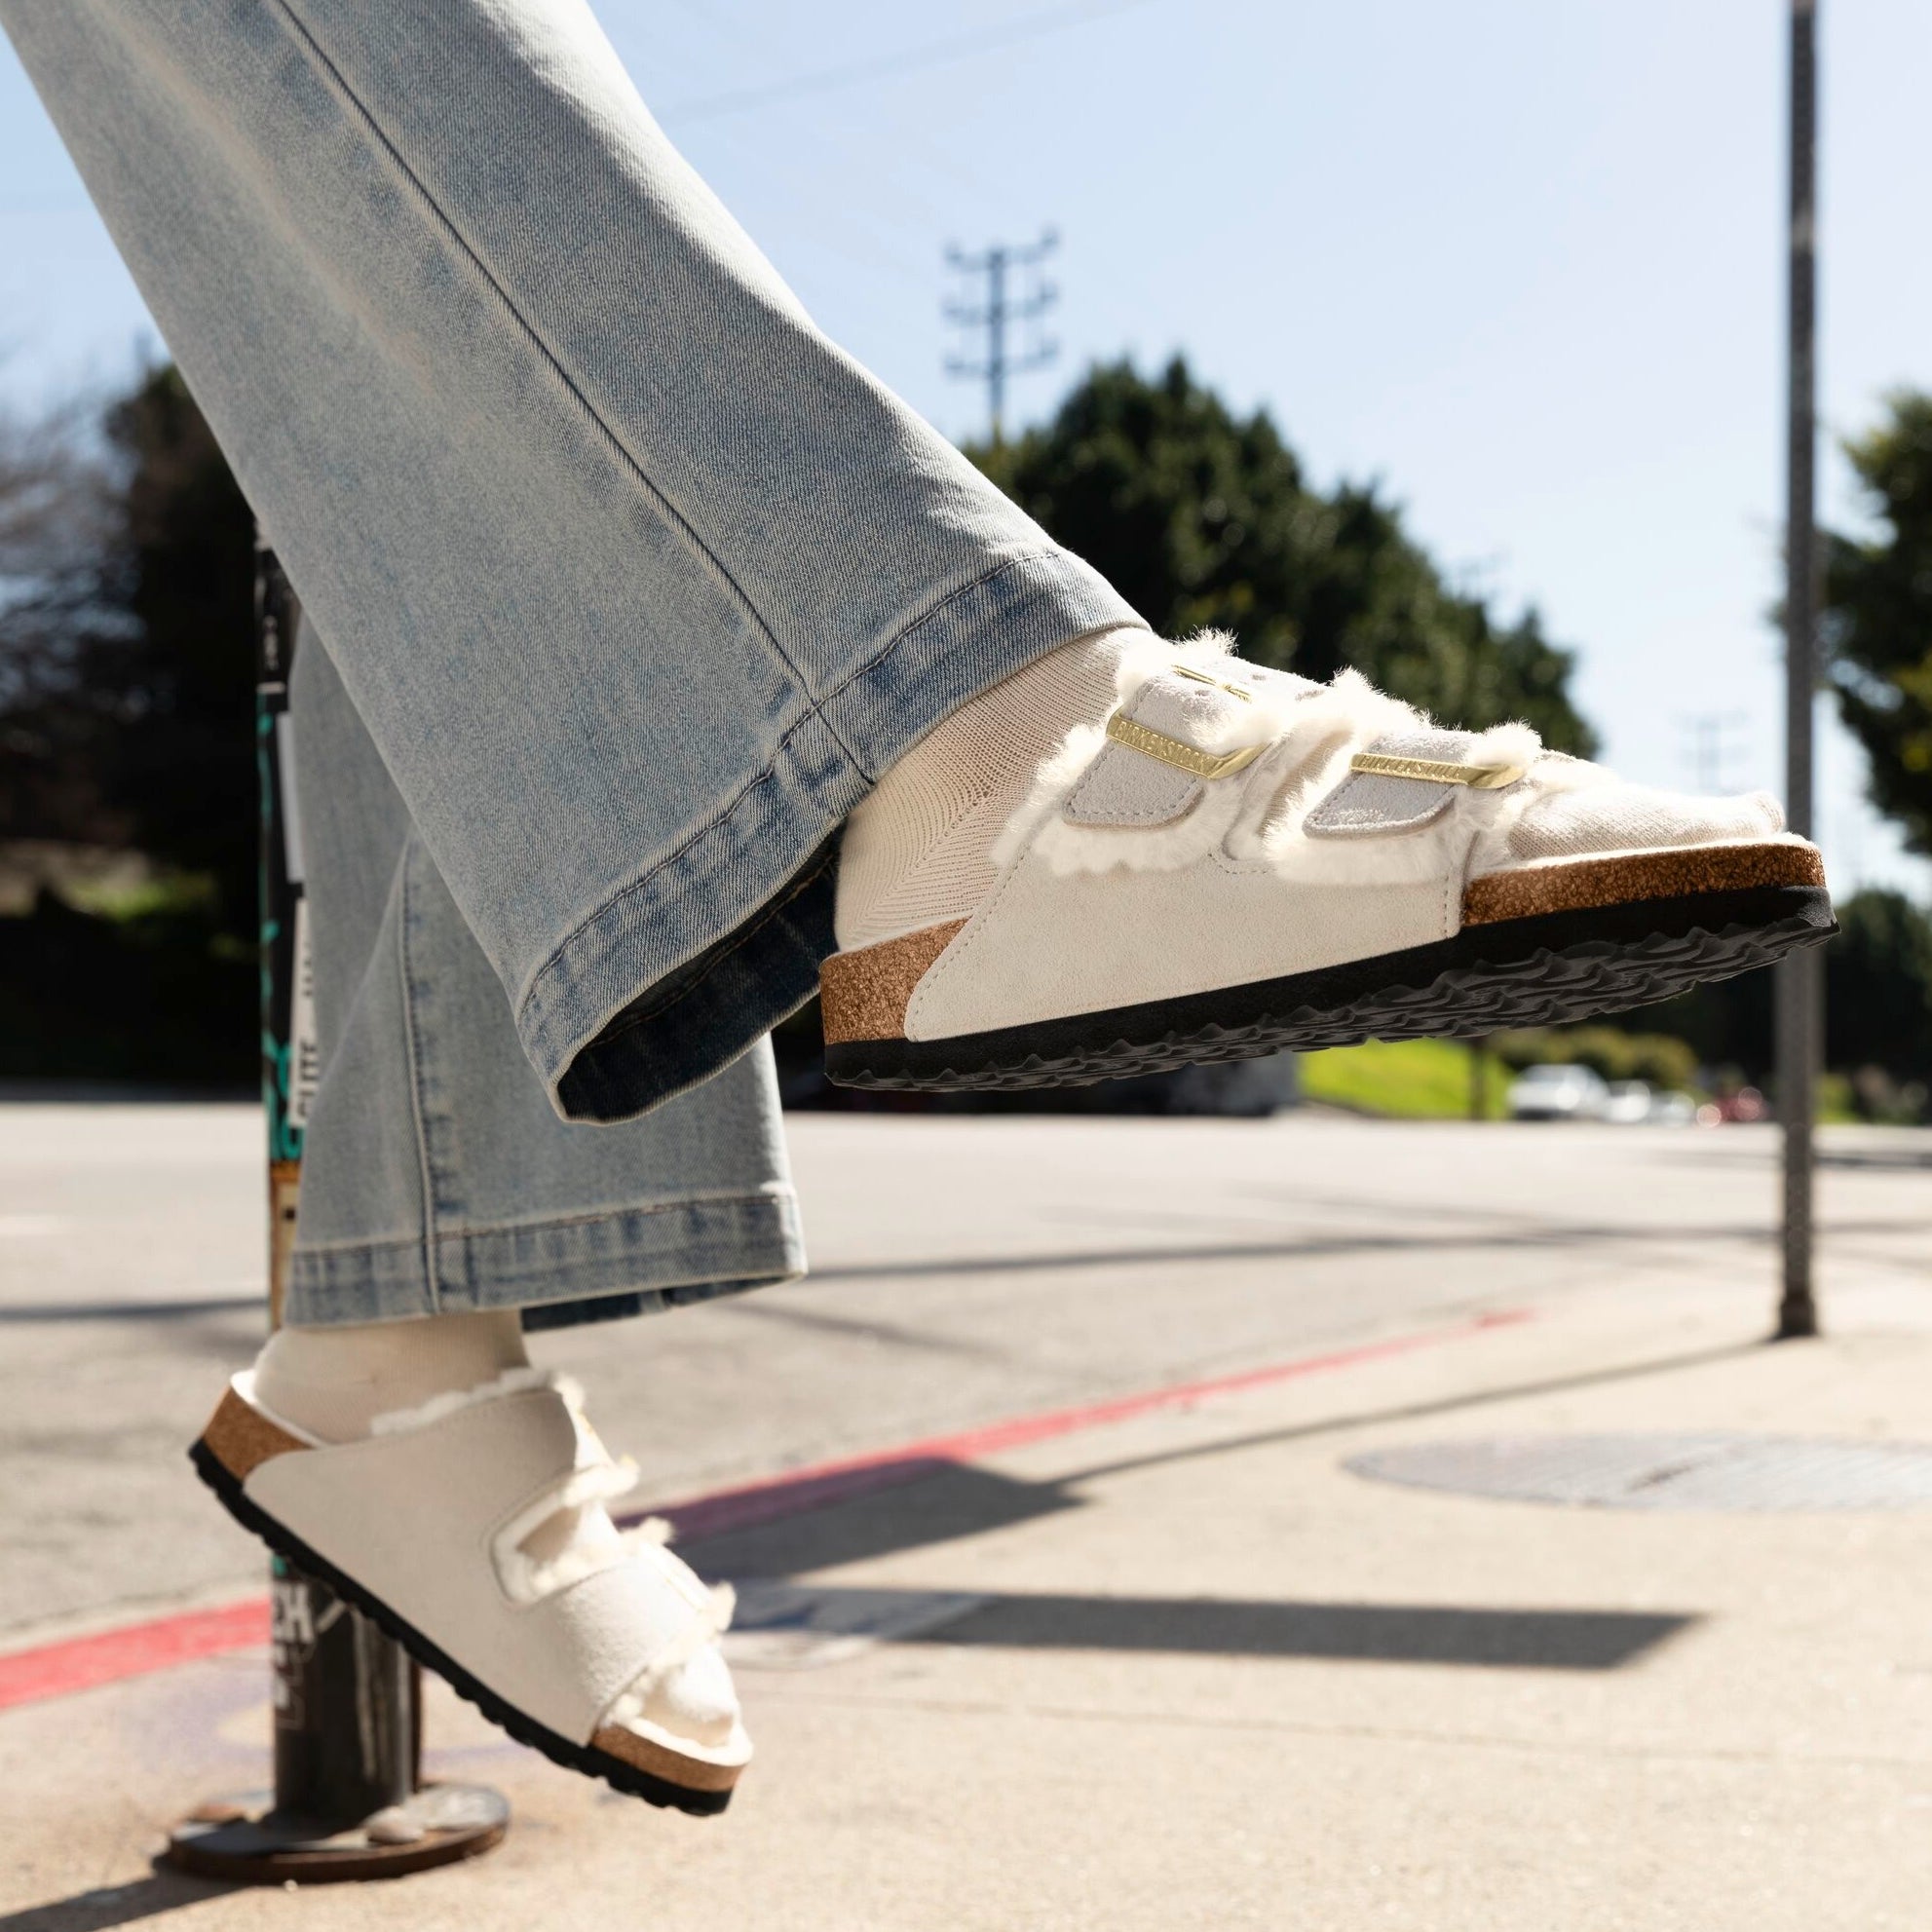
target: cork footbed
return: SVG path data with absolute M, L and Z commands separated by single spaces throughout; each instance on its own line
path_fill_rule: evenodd
M 1474 926 L 1553 913 L 1754 888 L 1823 887 L 1826 882 L 1821 854 L 1810 846 L 1768 842 L 1699 847 L 1541 862 L 1472 880 L 1464 891 L 1462 924 Z
M 208 1451 L 239 1480 L 245 1480 L 261 1464 L 275 1456 L 310 1447 L 244 1400 L 231 1385 L 225 1393 L 202 1434 Z
M 903 1037 L 906 1012 L 916 985 L 967 922 L 963 919 L 916 931 L 876 945 L 826 958 L 819 972 L 823 1037 L 828 1043 Z
M 621 1726 L 600 1727 L 591 1738 L 591 1746 L 649 1774 L 694 1790 L 722 1793 L 731 1791 L 739 1777 L 743 1766 L 715 1764 L 671 1751 L 648 1738 Z

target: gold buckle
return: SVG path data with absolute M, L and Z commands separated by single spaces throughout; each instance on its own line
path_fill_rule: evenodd
M 1207 685 L 1230 695 L 1244 702 L 1253 702 L 1253 695 L 1248 689 L 1215 678 L 1200 670 L 1185 663 L 1177 663 L 1165 667 L 1173 674 L 1189 680 Z
M 1350 761 L 1350 772 L 1442 783 L 1463 785 L 1482 790 L 1500 789 L 1525 777 L 1528 767 L 1510 764 L 1469 765 L 1393 755 L 1366 752 L 1355 754 Z
M 1106 738 L 1204 780 L 1211 780 L 1230 776 L 1249 766 L 1267 747 L 1262 744 L 1252 744 L 1222 753 L 1207 752 L 1136 723 L 1118 710 L 1107 720 Z

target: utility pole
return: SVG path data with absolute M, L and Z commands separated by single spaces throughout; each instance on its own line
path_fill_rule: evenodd
M 1787 814 L 1791 830 L 1809 838 L 1813 831 L 1813 723 L 1819 589 L 1814 516 L 1816 256 L 1816 0 L 1790 0 L 1789 225 L 1786 585 Z M 1778 1112 L 1783 1131 L 1783 1278 L 1776 1331 L 1778 1340 L 1814 1336 L 1819 1330 L 1812 1277 L 1813 1242 L 1814 1114 L 1823 1031 L 1823 955 L 1809 946 L 1788 954 L 1776 967 Z
M 1701 793 L 1717 793 L 1724 789 L 1724 773 L 1730 763 L 1727 736 L 1742 730 L 1748 722 L 1748 714 L 1740 711 L 1696 713 L 1686 717 L 1683 722 L 1692 740 L 1690 755 L 1696 788 Z
M 949 246 L 947 264 L 963 278 L 975 282 L 983 276 L 986 293 L 982 302 L 954 299 L 945 306 L 946 319 L 969 334 L 984 329 L 984 353 L 949 356 L 945 366 L 949 375 L 986 381 L 991 440 L 996 447 L 1003 439 L 1006 379 L 1049 364 L 1057 355 L 1058 344 L 1040 335 L 1039 322 L 1058 298 L 1058 288 L 1042 278 L 1041 266 L 1058 246 L 1058 236 L 1049 228 L 1032 245 L 995 245 L 974 255 Z M 1027 341 L 1018 351 L 1008 349 L 1008 323 L 1025 324 Z M 1024 291 L 1016 295 L 1012 290 L 1019 278 L 1025 278 Z
M 391 1877 L 481 1854 L 502 1840 L 510 1824 L 507 1800 L 489 1787 L 422 1780 L 422 1676 L 398 1642 L 347 1604 L 329 1585 L 277 1554 L 271 1561 L 269 1685 L 273 1714 L 274 1792 L 211 1799 L 171 1829 L 166 1861 L 179 1870 L 235 1883 L 285 1886 Z M 307 631 L 294 591 L 273 553 L 256 539 L 258 814 L 260 915 L 259 1030 L 267 1133 L 268 1326 L 279 1327 L 294 1234 L 307 1123 L 320 1068 L 310 987 L 310 931 L 288 698 L 297 639 Z

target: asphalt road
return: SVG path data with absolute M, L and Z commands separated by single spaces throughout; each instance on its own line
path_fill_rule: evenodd
M 1662 1338 L 1677 1297 L 1719 1293 L 1770 1314 L 1775 1268 L 1775 1142 L 1772 1130 L 1398 1125 L 1307 1112 L 1271 1121 L 796 1117 L 792 1145 L 815 1272 L 805 1282 L 692 1311 L 543 1337 L 539 1352 L 583 1377 L 604 1434 L 644 1465 L 647 1496 L 669 1499 L 850 1450 L 891 1445 L 938 1430 L 1285 1358 L 1343 1340 L 1607 1286 L 1648 1299 Z M 262 1327 L 259 1118 L 246 1106 L 0 1106 L 0 1638 L 246 1588 L 260 1575 L 260 1553 L 200 1492 L 182 1455 L 229 1370 L 248 1359 Z M 1922 1297 L 1932 1231 L 1932 1133 L 1834 1130 L 1821 1188 L 1825 1297 Z

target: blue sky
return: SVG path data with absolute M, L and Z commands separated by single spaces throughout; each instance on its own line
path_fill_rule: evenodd
M 873 0 L 604 0 L 596 9 L 655 111 L 831 332 L 950 435 L 979 429 L 980 394 L 944 376 L 944 249 L 1060 229 L 1059 366 L 1016 385 L 1014 414 L 1040 416 L 1086 361 L 1127 354 L 1154 364 L 1178 348 L 1239 406 L 1268 405 L 1319 479 L 1379 477 L 1456 576 L 1511 606 L 1534 600 L 1554 634 L 1580 649 L 1579 699 L 1632 777 L 1691 784 L 1691 717 L 1723 715 L 1725 785 L 1780 784 L 1779 647 L 1763 617 L 1778 589 L 1782 489 L 1784 10 L 1775 0 L 1281 0 L 1274 6 L 1207 0 L 930 0 L 917 11 Z M 1923 137 L 1932 9 L 1904 0 L 1823 0 L 1822 407 L 1828 442 L 1869 424 L 1889 387 L 1932 383 L 1932 165 Z M 25 401 L 123 376 L 150 324 L 12 56 L 0 50 L 0 392 Z M 1856 750 L 1834 727 L 1823 739 L 1820 826 L 1837 881 L 1892 881 L 1932 899 L 1932 876 L 1863 805 Z M 1850 518 L 1843 466 L 1827 448 L 1825 511 Z

